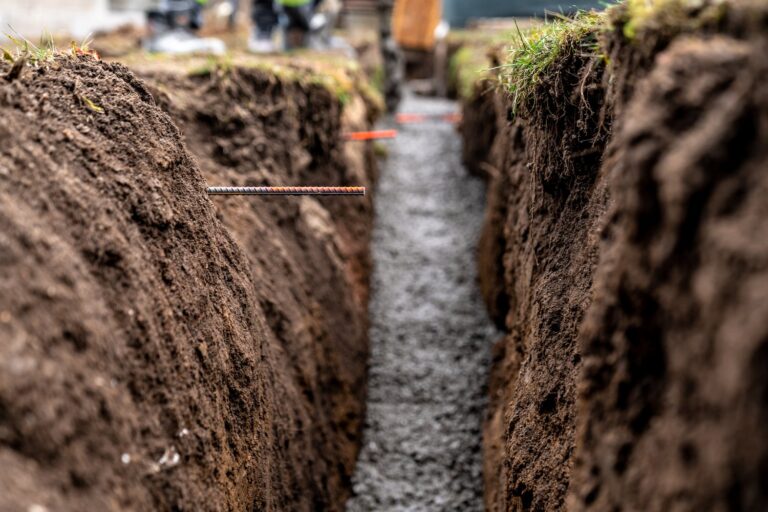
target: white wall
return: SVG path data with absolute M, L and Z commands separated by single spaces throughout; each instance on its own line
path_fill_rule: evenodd
M 9 26 L 19 33 L 33 41 L 37 41 L 44 31 L 55 34 L 71 36 L 80 39 L 98 30 L 109 29 L 127 23 L 143 24 L 143 13 L 115 13 L 108 10 L 108 0 L 0 0 L 0 35 L 10 32 Z

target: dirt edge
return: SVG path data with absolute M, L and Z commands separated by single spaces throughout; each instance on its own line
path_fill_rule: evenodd
M 746 240 L 768 230 L 758 202 L 765 179 L 756 169 L 765 167 L 766 97 L 760 82 L 766 78 L 766 12 L 763 5 L 732 2 L 724 8 L 684 11 L 684 24 L 664 13 L 627 37 L 632 14 L 625 5 L 612 11 L 611 30 L 601 36 L 607 59 L 569 52 L 557 58 L 535 91 L 536 108 L 521 111 L 509 96 L 480 87 L 465 107 L 464 132 L 468 158 L 489 176 L 488 209 L 478 260 L 483 291 L 491 314 L 508 334 L 497 344 L 490 384 L 491 404 L 484 435 L 487 510 L 731 509 L 762 510 L 767 504 L 764 469 L 768 460 L 763 418 L 765 375 L 754 367 L 766 349 L 765 320 L 756 320 L 765 286 L 767 245 Z M 493 117 L 496 135 L 489 144 L 487 124 Z
M 0 375 L 0 458 L 7 470 L 0 479 L 0 509 L 25 511 L 36 505 L 58 510 L 317 510 L 342 510 L 359 444 L 367 352 L 368 241 L 372 211 L 369 197 L 352 205 L 326 200 L 208 200 L 203 191 L 208 183 L 369 185 L 375 177 L 371 147 L 343 145 L 340 134 L 349 128 L 369 126 L 374 111 L 356 94 L 345 104 L 328 88 L 248 70 L 234 70 L 236 78 L 173 76 L 174 93 L 163 99 L 156 82 L 148 86 L 124 67 L 83 56 L 59 56 L 0 83 L 0 108 L 6 121 L 0 143 L 0 216 L 4 234 L 0 243 L 0 332 L 3 370 Z

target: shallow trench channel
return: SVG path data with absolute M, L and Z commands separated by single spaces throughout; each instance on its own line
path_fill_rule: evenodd
M 497 335 L 486 313 L 476 280 L 475 249 L 482 222 L 484 205 L 484 183 L 468 174 L 460 162 L 460 139 L 453 125 L 436 122 L 403 127 L 397 140 L 390 144 L 388 157 L 383 164 L 376 195 L 376 216 L 372 248 L 375 267 L 372 280 L 371 321 L 371 351 L 368 404 L 363 447 L 354 479 L 354 496 L 348 504 L 348 512 L 379 511 L 482 511 L 482 483 L 481 426 L 486 403 L 486 384 L 491 345 Z M 425 113 L 447 113 L 456 110 L 456 104 L 445 100 L 408 97 L 402 111 Z

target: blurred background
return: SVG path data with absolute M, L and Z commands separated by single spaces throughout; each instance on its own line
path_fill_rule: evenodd
M 147 2 L 126 0 L 2 0 L 0 7 L 0 26 L 5 32 L 10 27 L 24 36 L 37 37 L 42 31 L 82 38 L 93 32 L 108 30 L 128 24 L 144 27 L 145 19 L 143 8 Z M 451 27 L 462 28 L 472 25 L 483 19 L 517 17 L 543 17 L 546 11 L 567 13 L 579 8 L 600 7 L 601 2 L 593 0 L 446 0 L 439 1 L 425 0 L 403 1 L 410 11 L 409 15 L 417 20 L 436 5 L 440 10 L 440 17 L 449 23 Z M 379 8 L 380 0 L 343 0 L 340 24 L 353 29 L 360 24 L 371 23 Z M 247 10 L 248 0 L 209 3 L 214 4 L 229 4 L 229 9 Z M 239 17 L 247 22 L 248 12 Z M 228 8 L 219 7 L 219 12 L 228 12 Z
M 492 64 L 487 57 L 489 48 L 501 48 L 514 37 L 517 30 L 526 30 L 553 16 L 566 16 L 581 9 L 602 8 L 606 2 L 597 0 L 104 0 L 3 0 L 0 4 L 0 29 L 18 43 L 20 36 L 35 44 L 43 39 L 59 46 L 88 40 L 87 46 L 103 57 L 119 59 L 126 63 L 147 53 L 174 55 L 205 54 L 277 54 L 302 50 L 340 53 L 359 62 L 373 85 L 382 92 L 390 111 L 396 110 L 406 81 L 416 93 L 455 96 L 474 81 L 470 71 L 486 69 Z M 460 70 L 468 70 L 466 79 L 462 80 Z
M 43 31 L 82 38 L 93 32 L 115 28 L 122 25 L 131 24 L 143 26 L 145 17 L 142 11 L 117 12 L 110 9 L 109 0 L 1 0 L 0 5 L 0 28 L 5 33 L 11 29 L 27 37 L 37 39 Z

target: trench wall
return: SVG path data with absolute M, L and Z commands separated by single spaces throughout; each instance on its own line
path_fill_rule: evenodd
M 630 11 L 624 6 L 611 10 L 608 31 L 599 35 L 604 58 L 584 52 L 565 52 L 556 59 L 536 90 L 536 107 L 520 109 L 504 91 L 479 88 L 466 106 L 463 131 L 468 155 L 489 178 L 489 202 L 479 257 L 481 282 L 489 311 L 508 334 L 496 345 L 490 385 L 491 403 L 484 434 L 486 501 L 488 510 L 762 510 L 766 505 L 765 357 L 768 232 L 764 200 L 768 106 L 765 88 L 766 11 L 759 3 L 705 3 L 703 7 L 661 13 L 629 36 Z
M 369 125 L 377 109 L 351 85 L 343 95 L 300 70 L 283 75 L 251 69 L 137 76 L 124 67 L 80 55 L 60 55 L 51 60 L 26 67 L 19 77 L 9 73 L 10 62 L 0 66 L 0 111 L 4 121 L 0 133 L 0 415 L 0 509 L 28 511 L 35 505 L 54 510 L 341 510 L 349 491 L 349 479 L 358 449 L 365 388 L 368 258 L 371 198 L 350 200 L 207 198 L 204 187 L 217 184 L 370 185 L 375 177 L 369 147 L 343 145 L 342 131 Z

